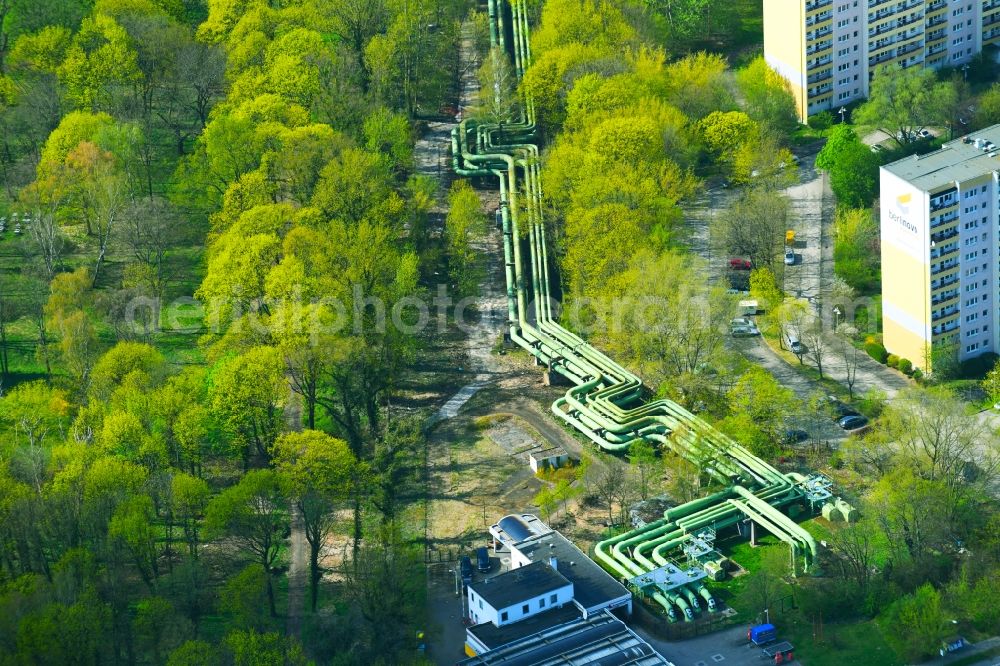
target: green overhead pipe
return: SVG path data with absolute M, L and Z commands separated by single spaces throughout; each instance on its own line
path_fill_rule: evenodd
M 543 209 L 535 104 L 522 90 L 518 116 L 498 125 L 465 118 L 452 132 L 452 164 L 456 174 L 471 177 L 497 177 L 500 187 L 509 337 L 552 371 L 563 375 L 574 385 L 552 404 L 552 413 L 608 452 L 624 452 L 638 439 L 652 441 L 699 465 L 704 473 L 729 488 L 665 512 L 662 520 L 595 545 L 595 557 L 626 580 L 667 563 L 666 554 L 707 526 L 721 529 L 739 523 L 746 514 L 766 528 L 778 531 L 815 558 L 815 541 L 776 508 L 801 498 L 802 476 L 782 473 L 672 400 L 655 399 L 635 375 L 562 326 L 553 316 L 548 249 Z M 516 77 L 521 80 L 532 61 L 527 7 L 524 0 L 510 0 L 510 4 L 488 0 L 492 57 L 511 57 Z M 713 611 L 714 599 L 703 585 L 665 595 L 658 592 L 651 595 L 673 619 L 679 610 L 689 620 L 700 596 Z

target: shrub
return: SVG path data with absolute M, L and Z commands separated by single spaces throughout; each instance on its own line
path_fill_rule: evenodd
M 885 364 L 888 354 L 884 346 L 879 342 L 872 340 L 865 343 L 865 350 L 869 356 L 880 363 Z
M 962 362 L 959 368 L 959 374 L 961 378 L 968 379 L 982 379 L 993 368 L 996 363 L 998 358 L 997 354 L 989 351 L 984 354 Z
M 833 116 L 831 112 L 827 111 L 823 111 L 810 117 L 808 121 L 808 124 L 812 129 L 820 131 L 828 129 L 833 125 Z
M 896 354 L 888 354 L 885 362 L 888 366 L 893 368 L 897 368 L 899 363 L 900 359 Z
M 919 368 L 914 368 L 912 371 L 912 378 L 918 381 L 921 380 L 923 376 L 923 371 Z
M 908 375 L 912 374 L 913 370 L 913 365 L 911 361 L 905 358 L 902 358 L 898 360 L 897 368 L 902 372 Z

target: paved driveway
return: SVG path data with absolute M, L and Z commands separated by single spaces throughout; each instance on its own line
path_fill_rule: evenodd
M 646 640 L 668 660 L 676 666 L 760 666 L 767 663 L 762 657 L 761 651 L 749 645 L 746 639 L 746 627 L 739 626 L 692 639 L 677 642 L 667 641 L 657 638 L 641 627 L 632 626 L 633 630 Z M 796 660 L 788 663 L 801 663 Z

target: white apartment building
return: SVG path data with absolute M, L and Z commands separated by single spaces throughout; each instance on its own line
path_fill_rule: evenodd
M 986 45 L 1000 42 L 1000 0 L 764 0 L 764 52 L 768 64 L 789 82 L 801 120 L 826 109 L 835 113 L 845 104 L 868 96 L 870 82 L 878 66 L 894 64 L 927 67 L 958 66 L 967 62 Z
M 940 345 L 953 345 L 961 361 L 998 349 L 997 334 L 1000 323 L 1000 184 L 1000 124 L 944 144 L 940 150 L 921 156 L 911 156 L 880 168 L 880 211 L 884 345 L 889 352 L 910 360 L 915 366 L 929 371 L 932 351 Z

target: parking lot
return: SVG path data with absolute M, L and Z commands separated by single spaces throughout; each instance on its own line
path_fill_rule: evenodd
M 678 642 L 672 642 L 659 639 L 640 627 L 632 626 L 634 630 L 658 650 L 665 658 L 676 666 L 760 666 L 764 663 L 761 650 L 750 645 L 746 637 L 746 627 L 739 626 L 692 639 Z M 797 660 L 785 663 L 798 664 Z

